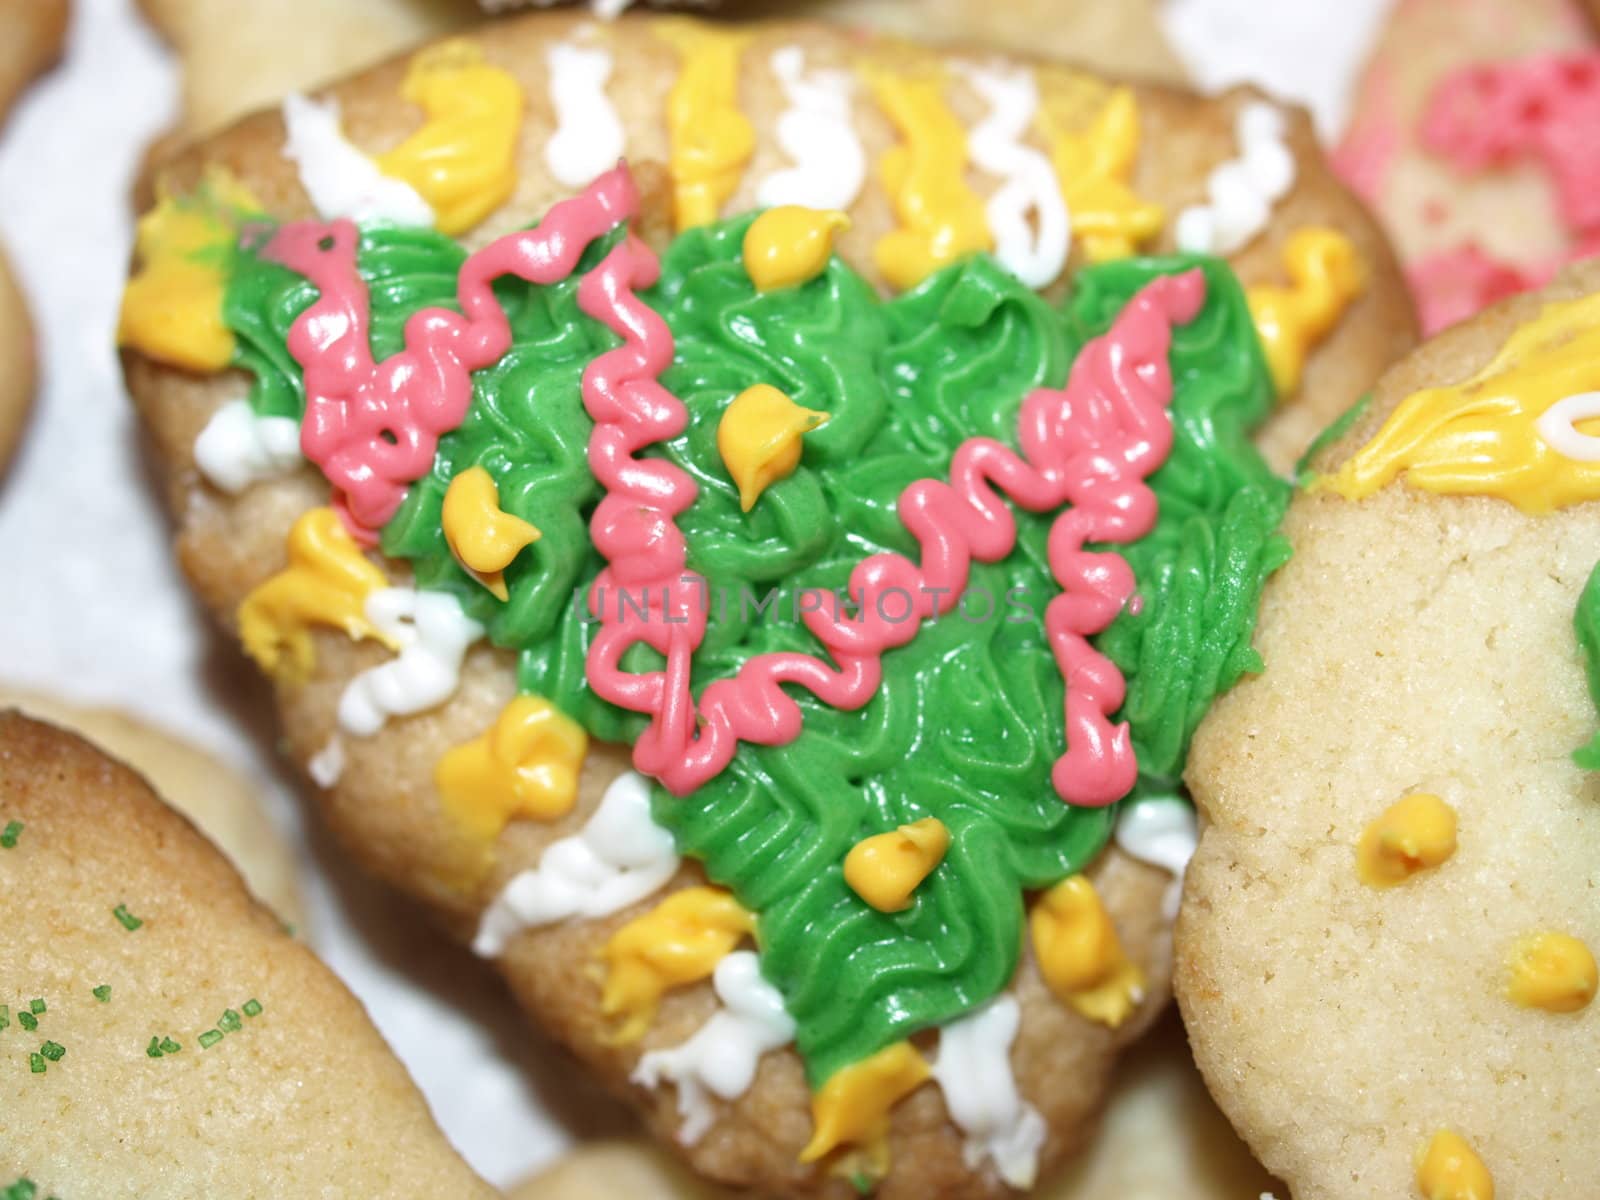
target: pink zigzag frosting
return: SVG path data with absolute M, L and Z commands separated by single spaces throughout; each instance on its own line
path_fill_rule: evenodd
M 1021 456 L 992 439 L 970 439 L 954 455 L 949 483 L 928 479 L 908 486 L 898 500 L 901 519 L 922 545 L 921 564 L 887 552 L 865 558 L 852 572 L 850 590 L 860 609 L 853 618 L 806 610 L 802 618 L 838 666 L 811 655 L 783 652 L 754 656 L 732 677 L 709 684 L 697 706 L 690 685 L 692 659 L 706 628 L 705 581 L 687 570 L 685 542 L 674 518 L 695 500 L 696 487 L 684 471 L 659 459 L 637 460 L 635 452 L 682 432 L 687 411 L 655 378 L 672 359 L 671 331 L 631 290 L 654 282 L 658 266 L 649 250 L 630 238 L 579 285 L 582 308 L 626 339 L 624 345 L 594 360 L 584 377 L 585 402 L 594 424 L 589 464 L 608 493 L 591 520 L 592 540 L 608 562 L 591 591 L 591 610 L 601 623 L 586 661 L 588 678 L 598 696 L 654 719 L 634 747 L 634 765 L 682 795 L 724 770 L 742 741 L 766 745 L 788 744 L 802 732 L 803 712 L 781 685 L 799 685 L 833 707 L 852 711 L 868 702 L 882 679 L 882 654 L 913 639 L 922 620 L 951 610 L 966 585 L 972 560 L 997 561 L 1013 551 L 1015 521 L 992 484 L 1031 512 L 1072 505 L 1053 525 L 1048 547 L 1053 572 L 1065 590 L 1048 607 L 1044 623 L 1064 678 L 1068 749 L 1052 770 L 1055 788 L 1069 804 L 1106 805 L 1127 794 L 1138 773 L 1127 726 L 1108 720 L 1124 700 L 1125 679 L 1087 640 L 1110 623 L 1134 594 L 1135 578 L 1120 554 L 1084 551 L 1085 541 L 1129 543 L 1151 531 L 1157 502 L 1144 482 L 1171 450 L 1169 349 L 1172 323 L 1191 320 L 1204 301 L 1204 276 L 1198 271 L 1153 280 L 1133 298 L 1108 333 L 1084 347 L 1065 390 L 1038 389 L 1025 400 L 1020 417 Z M 639 673 L 622 669 L 622 657 L 641 642 L 664 656 L 665 669 Z M 891 617 L 881 601 L 896 590 L 908 597 L 911 612 Z M 644 606 L 605 605 L 607 590 L 644 596 Z
M 312 281 L 321 295 L 291 326 L 287 348 L 303 370 L 306 400 L 300 447 L 307 458 L 319 466 L 335 491 L 335 505 L 353 535 L 369 546 L 403 500 L 407 487 L 431 468 L 440 436 L 462 423 L 472 398 L 471 371 L 494 364 L 511 346 L 510 322 L 491 290 L 494 279 L 511 274 L 538 284 L 552 284 L 569 277 L 587 246 L 636 213 L 637 192 L 626 168 L 621 165 L 601 176 L 581 194 L 554 206 L 536 229 L 505 235 L 466 259 L 458 279 L 459 314 L 437 306 L 416 312 L 405 322 L 405 348 L 378 364 L 370 351 L 370 293 L 357 268 L 358 228 L 350 220 L 294 222 L 277 229 L 262 253 Z

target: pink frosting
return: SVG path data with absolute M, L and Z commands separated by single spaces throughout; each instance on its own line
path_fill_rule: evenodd
M 1515 62 L 1470 65 L 1445 78 L 1431 97 L 1421 125 L 1423 143 L 1466 170 L 1479 169 L 1527 156 L 1541 161 L 1554 182 L 1563 217 L 1574 233 L 1600 227 L 1600 55 L 1600 51 L 1543 55 Z
M 970 439 L 956 451 L 948 481 L 923 480 L 906 487 L 898 502 L 900 518 L 921 544 L 921 564 L 897 554 L 874 554 L 856 565 L 849 580 L 858 615 L 831 615 L 821 603 L 801 617 L 834 661 L 788 651 L 754 656 L 732 677 L 709 684 L 697 705 L 690 686 L 692 659 L 706 629 L 705 581 L 686 570 L 686 545 L 674 519 L 696 498 L 695 483 L 680 469 L 659 459 L 639 460 L 634 453 L 683 430 L 687 411 L 655 378 L 672 359 L 671 330 L 632 293 L 654 281 L 658 265 L 647 248 L 630 238 L 579 285 L 582 308 L 626 339 L 622 346 L 594 360 L 584 377 L 585 402 L 594 424 L 589 464 L 607 492 L 591 523 L 593 541 L 608 563 L 591 592 L 591 610 L 601 623 L 587 658 L 587 677 L 598 696 L 653 718 L 634 748 L 634 765 L 681 795 L 725 769 L 740 744 L 784 745 L 800 735 L 804 714 L 782 685 L 799 685 L 830 706 L 852 711 L 867 703 L 880 685 L 883 653 L 913 639 L 923 621 L 957 605 L 973 560 L 998 561 L 1015 548 L 1015 521 L 994 487 L 1031 512 L 1073 505 L 1056 519 L 1048 542 L 1052 571 L 1064 590 L 1046 609 L 1045 626 L 1066 684 L 1067 751 L 1052 770 L 1056 789 L 1070 804 L 1108 805 L 1127 793 L 1138 772 L 1127 726 L 1109 722 L 1125 696 L 1124 677 L 1087 639 L 1112 621 L 1134 594 L 1133 572 L 1120 554 L 1084 551 L 1084 542 L 1125 543 L 1148 534 L 1156 518 L 1156 500 L 1144 481 L 1165 459 L 1171 447 L 1169 346 L 1172 322 L 1190 320 L 1204 301 L 1204 276 L 1197 271 L 1155 280 L 1133 298 L 1107 334 L 1084 347 L 1065 390 L 1038 389 L 1025 399 L 1019 419 L 1020 455 L 992 439 Z M 622 656 L 642 642 L 663 656 L 663 669 L 640 673 L 623 670 Z M 646 605 L 606 605 L 605 594 L 620 589 L 645 598 Z
M 1540 285 L 1549 276 L 1550 271 L 1526 271 L 1512 264 L 1493 258 L 1476 245 L 1470 244 L 1427 255 L 1410 266 L 1407 273 L 1411 289 L 1416 298 L 1424 334 L 1429 335 L 1471 316 L 1493 303 Z
M 461 424 L 472 398 L 471 371 L 495 363 L 511 345 L 510 323 L 491 290 L 494 279 L 511 274 L 542 285 L 568 278 L 587 246 L 635 213 L 638 199 L 630 174 L 621 165 L 596 179 L 582 194 L 554 206 L 536 229 L 506 235 L 466 259 L 458 280 L 459 314 L 439 307 L 417 311 L 405 322 L 405 348 L 378 364 L 371 354 L 369 292 L 357 269 L 358 229 L 350 220 L 291 223 L 276 231 L 263 253 L 312 281 L 321 295 L 291 326 L 287 347 L 303 371 L 307 406 L 300 436 L 303 454 L 320 467 L 335 491 L 334 503 L 353 535 L 369 546 L 403 500 L 407 487 L 431 468 L 440 436 Z

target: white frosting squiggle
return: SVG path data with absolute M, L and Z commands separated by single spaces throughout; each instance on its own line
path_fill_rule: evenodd
M 1273 206 L 1289 192 L 1295 180 L 1295 160 L 1286 142 L 1287 124 L 1282 112 L 1268 102 L 1254 101 L 1243 106 L 1235 118 L 1235 135 L 1240 154 L 1213 169 L 1207 180 L 1208 203 L 1187 208 L 1178 217 L 1174 231 L 1178 247 L 1184 251 L 1227 255 L 1239 249 L 1259 234 L 1269 222 Z
M 752 1084 L 761 1056 L 792 1041 L 796 1025 L 785 1009 L 781 994 L 761 976 L 757 953 L 743 950 L 730 953 L 717 964 L 712 983 L 722 1005 L 688 1040 L 673 1048 L 651 1051 L 642 1056 L 631 1077 L 633 1082 L 655 1088 L 665 1079 L 676 1085 L 678 1109 L 683 1118 L 677 1137 L 685 1146 L 699 1142 L 716 1118 L 708 1093 L 730 1102 L 745 1093 Z
M 338 704 L 338 722 L 345 731 L 356 736 L 371 736 L 381 729 L 389 717 L 416 714 L 441 704 L 456 691 L 466 650 L 485 633 L 484 628 L 464 613 L 458 599 L 449 593 L 400 587 L 377 589 L 366 598 L 365 611 L 369 623 L 401 647 L 397 657 L 358 674 L 346 686 Z
M 550 98 L 557 117 L 557 127 L 545 145 L 545 160 L 556 180 L 572 188 L 583 188 L 619 161 L 625 151 L 625 133 L 616 109 L 605 91 L 613 69 L 613 58 L 606 49 L 561 42 L 549 47 L 546 54 Z
M 1004 70 L 968 66 L 963 73 L 988 106 L 988 113 L 969 135 L 969 151 L 979 168 L 1004 180 L 986 203 L 986 217 L 996 243 L 996 258 L 1030 288 L 1043 288 L 1053 281 L 1064 268 L 1070 244 L 1070 219 L 1054 169 L 1043 154 L 1022 141 L 1034 120 L 1039 102 L 1038 88 L 1030 70 Z
M 866 178 L 867 156 L 854 127 L 851 105 L 852 79 L 846 72 L 822 69 L 806 72 L 804 53 L 797 45 L 776 49 L 769 62 L 785 93 L 789 104 L 776 123 L 778 142 L 796 165 L 769 173 L 757 187 L 760 206 L 798 205 L 823 210 L 847 210 L 857 199 Z
M 1561 455 L 1578 462 L 1600 462 L 1600 437 L 1583 433 L 1576 428 L 1576 422 L 1600 417 L 1600 392 L 1584 392 L 1565 397 L 1549 407 L 1536 421 L 1536 430 L 1546 443 Z
M 224 492 L 238 494 L 254 483 L 290 473 L 302 463 L 299 423 L 292 418 L 256 416 L 246 399 L 235 399 L 218 408 L 194 442 L 194 456 L 197 467 L 210 482 Z
M 967 1135 L 962 1152 L 968 1169 L 977 1170 L 987 1158 L 993 1161 L 998 1174 L 1009 1185 L 1020 1190 L 1031 1188 L 1037 1175 L 1039 1155 L 1048 1129 L 1040 1112 L 1021 1098 L 1008 1057 L 1020 1025 L 1020 1007 L 1015 997 L 1005 993 L 983 1007 L 941 1028 L 937 1058 L 931 1072 L 943 1090 L 946 1106 L 954 1123 Z
M 282 112 L 286 133 L 283 155 L 297 164 L 301 183 L 320 216 L 326 219 L 348 217 L 358 222 L 383 221 L 405 226 L 432 227 L 435 215 L 427 201 L 406 182 L 382 174 L 377 165 L 342 134 L 337 102 L 331 99 L 320 102 L 292 92 L 283 101 Z
M 309 759 L 306 765 L 307 772 L 314 783 L 325 790 L 336 785 L 342 776 L 346 763 L 344 745 L 340 736 L 336 732 L 323 747 Z
M 1119 848 L 1132 857 L 1169 871 L 1175 876 L 1164 897 L 1164 914 L 1169 920 L 1177 916 L 1184 873 L 1195 852 L 1198 836 L 1197 818 L 1193 806 L 1176 797 L 1157 797 L 1124 806 L 1118 817 L 1113 837 Z
M 661 889 L 676 873 L 680 863 L 671 834 L 655 823 L 651 815 L 649 782 L 630 770 L 611 782 L 596 810 L 578 833 L 547 846 L 537 865 L 516 875 L 483 914 L 472 949 L 483 957 L 496 957 L 519 931 L 575 917 L 601 917 L 618 911 Z

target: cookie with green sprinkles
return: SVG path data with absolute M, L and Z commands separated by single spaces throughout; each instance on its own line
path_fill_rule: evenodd
M 29 831 L 28 853 L 7 862 L 0 897 L 0 943 L 16 998 L 0 1009 L 14 1024 L 0 1035 L 0 1112 L 33 1116 L 7 1123 L 0 1150 L 4 1171 L 48 1184 L 49 1195 L 127 1200 L 154 1195 L 294 1195 L 310 1177 L 338 1194 L 410 1200 L 420 1194 L 490 1199 L 497 1194 L 469 1170 L 439 1133 L 422 1099 L 357 1002 L 307 949 L 282 933 L 276 918 L 254 900 L 221 854 L 131 771 L 73 735 L 9 712 L 0 712 L 0 811 L 17 813 Z M 143 919 L 135 937 L 109 914 L 120 906 Z M 249 1138 L 218 1137 L 218 1128 L 249 1130 Z M 160 1137 L 150 1137 L 150 1113 L 160 1112 Z M 0 1197 L 35 1195 L 18 1182 Z M 268 1099 L 293 1094 L 292 1106 Z

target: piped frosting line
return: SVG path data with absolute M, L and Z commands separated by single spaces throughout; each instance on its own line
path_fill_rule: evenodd
M 375 363 L 370 348 L 370 296 L 358 268 L 359 229 L 351 220 L 294 222 L 277 229 L 263 250 L 265 256 L 308 278 L 321 295 L 291 326 L 286 345 L 304 373 L 306 408 L 301 430 L 301 451 L 319 466 L 335 492 L 335 507 L 353 536 L 369 546 L 403 500 L 407 487 L 431 468 L 440 436 L 462 423 L 472 398 L 471 372 L 496 362 L 511 346 L 510 322 L 491 289 L 494 279 L 509 274 L 546 286 L 569 277 L 586 247 L 637 211 L 637 194 L 627 170 L 619 166 L 601 176 L 582 194 L 556 205 L 536 229 L 509 234 L 472 255 L 462 267 L 458 283 L 459 314 L 440 307 L 422 310 L 407 320 L 405 349 Z
M 1024 401 L 1020 423 L 1021 456 L 993 439 L 971 438 L 954 455 L 949 481 L 919 480 L 901 493 L 897 511 L 921 547 L 921 565 L 899 554 L 876 554 L 858 562 L 849 579 L 857 616 L 831 615 L 825 603 L 802 618 L 836 665 L 795 651 L 756 655 L 733 676 L 708 685 L 698 706 L 690 689 L 692 658 L 706 630 L 705 581 L 687 570 L 685 541 L 675 519 L 695 498 L 696 486 L 684 471 L 661 459 L 635 459 L 637 451 L 682 432 L 688 417 L 682 404 L 655 380 L 673 357 L 671 330 L 631 292 L 654 281 L 658 265 L 649 250 L 630 238 L 579 285 L 581 307 L 626 340 L 593 362 L 584 375 L 584 401 L 595 424 L 588 458 L 606 493 L 591 522 L 592 541 L 609 563 L 596 580 L 589 605 L 600 625 L 589 650 L 586 675 L 597 696 L 653 719 L 634 747 L 635 766 L 681 796 L 725 769 L 741 742 L 782 746 L 800 735 L 804 715 L 783 685 L 803 686 L 826 704 L 849 711 L 867 704 L 881 683 L 883 653 L 911 641 L 923 621 L 953 609 L 967 583 L 972 560 L 998 562 L 1015 547 L 1016 523 L 995 487 L 1032 512 L 1073 504 L 1053 525 L 1048 544 L 1052 571 L 1064 590 L 1045 610 L 1046 632 L 1065 681 L 1067 749 L 1052 771 L 1056 791 L 1071 804 L 1105 806 L 1128 792 L 1138 773 L 1127 725 L 1109 722 L 1124 699 L 1125 679 L 1087 640 L 1106 628 L 1132 596 L 1136 582 L 1126 560 L 1113 552 L 1084 550 L 1085 543 L 1127 543 L 1147 534 L 1156 520 L 1156 498 L 1144 482 L 1170 452 L 1172 379 L 1167 359 L 1172 323 L 1191 320 L 1204 301 L 1204 275 L 1197 270 L 1153 280 L 1130 301 L 1108 333 L 1086 345 L 1064 390 L 1038 388 Z M 625 653 L 642 642 L 665 658 L 664 670 L 631 673 L 621 666 Z M 644 597 L 643 605 L 605 604 L 606 593 L 625 589 Z

